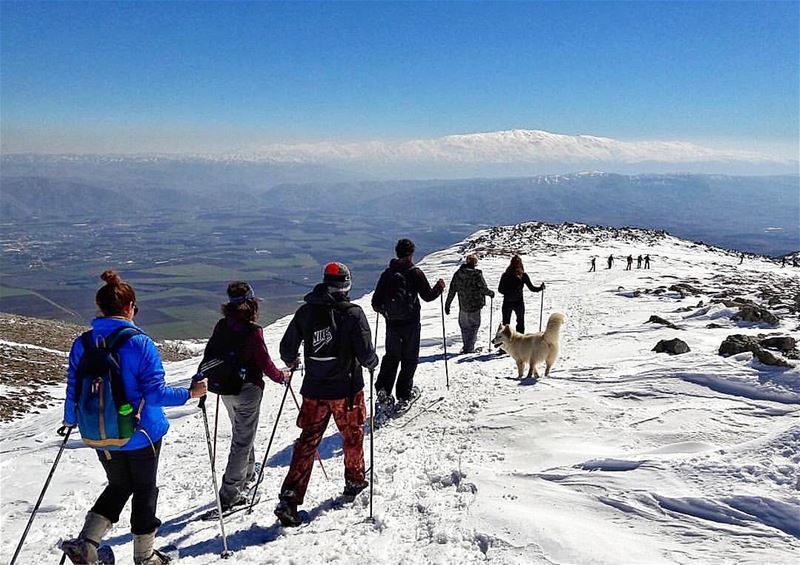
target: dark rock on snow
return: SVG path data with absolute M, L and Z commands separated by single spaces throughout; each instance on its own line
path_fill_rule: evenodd
M 780 351 L 787 352 L 796 349 L 797 345 L 797 340 L 790 336 L 778 336 L 768 337 L 761 339 L 761 336 L 759 336 L 760 341 L 759 342 L 762 347 L 779 350 Z
M 660 324 L 669 327 L 669 328 L 679 330 L 680 328 L 678 326 L 671 322 L 656 315 L 651 315 L 646 323 L 651 323 Z
M 673 355 L 683 354 L 690 351 L 690 349 L 686 343 L 676 337 L 670 340 L 662 340 L 651 350 L 660 353 L 664 352 Z
M 762 306 L 751 304 L 739 306 L 739 312 L 731 318 L 734 321 L 740 321 L 760 323 L 764 323 L 772 326 L 776 326 L 780 323 L 778 317 Z
M 777 337 L 767 338 L 763 336 L 756 337 L 739 334 L 734 334 L 729 336 L 721 343 L 718 354 L 726 357 L 748 351 L 753 353 L 761 362 L 768 365 L 784 367 L 791 367 L 792 365 L 780 357 L 765 349 L 765 343 L 779 343 L 782 345 L 789 345 L 789 341 L 781 341 L 785 339 L 795 341 L 792 337 L 784 338 Z M 791 348 L 788 351 L 795 349 Z

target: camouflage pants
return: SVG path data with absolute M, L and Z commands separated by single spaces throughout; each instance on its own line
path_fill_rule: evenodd
M 295 441 L 290 468 L 281 488 L 281 499 L 286 499 L 298 505 L 302 504 L 311 474 L 317 449 L 332 415 L 342 438 L 346 481 L 359 482 L 364 481 L 365 471 L 363 448 L 364 430 L 363 425 L 366 418 L 366 410 L 363 389 L 355 395 L 353 406 L 349 408 L 349 399 L 323 400 L 304 398 L 296 425 L 302 429 L 300 437 Z

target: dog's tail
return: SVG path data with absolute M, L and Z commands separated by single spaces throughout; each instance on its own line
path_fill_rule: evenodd
M 544 338 L 549 341 L 557 340 L 562 326 L 565 320 L 565 315 L 558 313 L 554 313 L 549 317 L 544 335 Z

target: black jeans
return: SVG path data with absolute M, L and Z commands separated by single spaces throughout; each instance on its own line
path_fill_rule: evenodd
M 502 314 L 502 324 L 510 324 L 512 311 L 516 317 L 516 331 L 520 333 L 525 333 L 525 306 L 524 302 L 510 302 L 504 301 L 501 308 Z
M 108 484 L 90 511 L 104 516 L 113 523 L 118 522 L 121 513 L 128 500 L 132 495 L 131 522 L 131 530 L 134 535 L 142 535 L 155 531 L 162 523 L 156 516 L 158 490 L 156 483 L 157 470 L 161 444 L 160 440 L 152 446 L 130 451 L 106 451 L 98 450 L 98 455 L 107 476 Z
M 397 377 L 396 395 L 398 399 L 406 399 L 410 397 L 413 386 L 413 379 L 418 362 L 420 343 L 420 335 L 421 327 L 418 321 L 398 325 L 387 325 L 385 343 L 386 350 L 375 385 L 377 390 L 386 390 L 390 395 Z M 398 365 L 400 368 L 399 376 L 397 376 Z

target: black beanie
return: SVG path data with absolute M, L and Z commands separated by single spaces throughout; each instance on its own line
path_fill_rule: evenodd
M 413 255 L 415 250 L 415 246 L 413 242 L 409 239 L 399 239 L 396 245 L 395 249 L 397 257 L 401 259 Z

